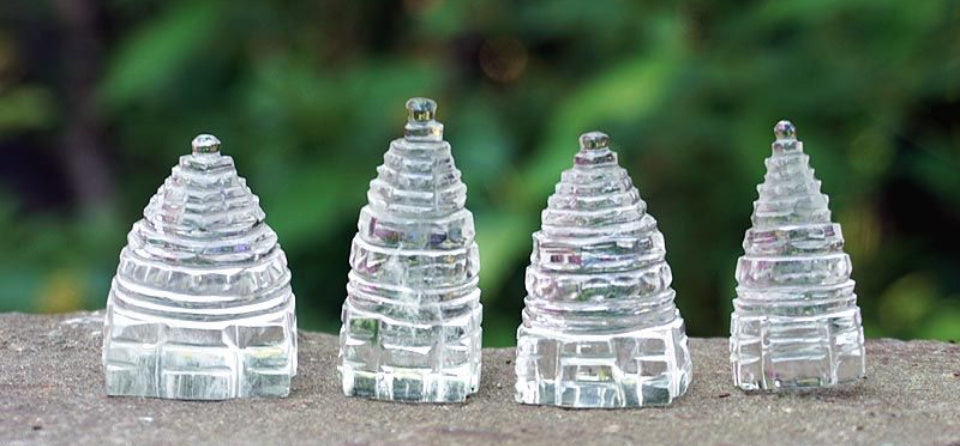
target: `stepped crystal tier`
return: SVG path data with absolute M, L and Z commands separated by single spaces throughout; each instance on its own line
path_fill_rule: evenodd
M 128 236 L 109 295 L 104 330 L 103 358 L 107 394 L 198 400 L 217 400 L 242 397 L 286 397 L 297 368 L 296 322 L 287 261 L 273 230 L 265 223 L 259 201 L 236 171 L 231 157 L 219 154 L 219 141 L 211 135 L 199 135 L 193 142 L 193 153 L 183 157 L 145 209 L 143 219 L 135 223 Z
M 542 215 L 542 229 L 533 235 L 533 249 L 526 275 L 527 296 L 518 333 L 516 398 L 520 403 L 585 408 L 609 408 L 666 405 L 684 393 L 691 379 L 691 359 L 683 320 L 674 303 L 671 269 L 665 260 L 665 241 L 626 171 L 618 165 L 617 155 L 609 149 L 607 135 L 597 132 L 580 136 L 581 149 L 574 159 L 574 167 L 564 172 Z
M 745 255 L 739 259 L 736 274 L 738 285 L 731 322 L 730 350 L 735 384 L 745 390 L 828 387 L 858 380 L 865 375 L 864 336 L 851 273 L 851 258 L 843 252 L 844 242 L 839 224 L 832 223 L 827 196 L 820 192 L 821 183 L 816 178 L 792 124 L 782 120 L 776 125 L 772 156 L 765 160 L 767 172 L 763 183 L 758 186 L 759 198 L 754 204 L 752 227 L 747 232 L 743 243 Z
M 361 209 L 357 234 L 353 240 L 346 302 L 343 307 L 340 337 L 340 371 L 345 395 L 410 402 L 461 402 L 477 390 L 480 374 L 482 310 L 478 285 L 479 259 L 472 214 L 465 208 L 466 188 L 452 158 L 450 144 L 442 140 L 442 125 L 435 120 L 436 104 L 429 99 L 415 98 L 407 102 L 409 116 L 403 138 L 392 141 L 368 193 L 369 204 Z

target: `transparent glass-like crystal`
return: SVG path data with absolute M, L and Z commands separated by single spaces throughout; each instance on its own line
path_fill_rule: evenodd
M 857 380 L 865 375 L 864 336 L 851 273 L 851 258 L 843 252 L 844 242 L 839 224 L 832 223 L 827 196 L 820 192 L 820 185 L 791 123 L 782 120 L 776 125 L 772 156 L 766 159 L 767 172 L 763 183 L 758 186 L 759 198 L 754 204 L 753 225 L 747 232 L 743 243 L 745 255 L 739 259 L 736 274 L 738 285 L 731 322 L 730 350 L 735 384 L 745 390 L 827 387 Z
M 564 172 L 542 215 L 542 229 L 533 235 L 533 249 L 526 275 L 527 297 L 518 333 L 516 398 L 520 403 L 588 408 L 608 408 L 665 405 L 684 393 L 691 379 L 691 359 L 683 321 L 675 305 L 671 270 L 665 259 L 665 241 L 626 171 L 618 165 L 617 155 L 608 148 L 608 136 L 595 132 L 580 136 L 581 149 L 574 159 L 574 167 Z
M 145 209 L 143 219 L 135 223 L 128 236 L 109 295 L 104 330 L 103 359 L 107 394 L 198 400 L 217 400 L 241 397 L 287 396 L 297 365 L 296 324 L 288 263 L 273 231 L 264 221 L 265 215 L 244 180 L 237 175 L 232 157 L 220 155 L 218 139 L 210 135 L 199 135 L 193 142 L 193 153 L 183 157 Z
M 436 104 L 430 99 L 416 98 L 408 101 L 409 118 L 403 138 L 392 141 L 368 193 L 368 205 L 361 209 L 357 234 L 353 240 L 347 298 L 343 307 L 340 337 L 340 368 L 345 395 L 411 402 L 461 402 L 477 390 L 480 372 L 482 310 L 478 285 L 479 260 L 472 214 L 465 207 L 466 189 L 454 164 L 450 145 L 442 139 L 442 125 L 435 120 Z

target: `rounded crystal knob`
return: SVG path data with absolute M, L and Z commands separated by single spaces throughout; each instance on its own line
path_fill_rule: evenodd
M 796 139 L 796 128 L 790 121 L 786 120 L 781 120 L 775 125 L 774 130 L 775 135 L 777 139 Z
M 210 134 L 200 134 L 193 139 L 192 144 L 193 153 L 214 153 L 219 152 L 221 143 L 219 139 Z
M 609 147 L 609 136 L 602 132 L 594 131 L 588 133 L 582 134 L 579 139 L 581 148 L 585 150 L 595 150 Z
M 426 122 L 434 120 L 436 115 L 437 105 L 435 101 L 431 99 L 422 97 L 410 98 L 406 103 L 406 107 L 409 113 L 408 120 L 412 122 Z

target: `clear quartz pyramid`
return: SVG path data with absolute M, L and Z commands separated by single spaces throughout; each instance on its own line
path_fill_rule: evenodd
M 516 399 L 521 403 L 586 408 L 609 408 L 665 405 L 684 393 L 691 379 L 691 360 L 683 320 L 674 304 L 671 270 L 665 260 L 665 241 L 627 172 L 618 165 L 617 155 L 608 148 L 608 135 L 596 132 L 580 136 L 581 149 L 574 159 L 574 167 L 564 172 L 542 215 L 542 229 L 534 234 L 531 262 L 526 274 L 526 296 L 522 324 L 518 330 Z
M 199 135 L 193 142 L 193 154 L 183 156 L 145 209 L 143 219 L 135 223 L 128 236 L 109 295 L 104 330 L 103 358 L 107 394 L 198 400 L 218 400 L 230 398 L 287 396 L 297 365 L 296 323 L 288 263 L 273 231 L 264 221 L 265 215 L 243 178 L 238 176 L 231 157 L 219 154 L 219 141 L 211 135 Z
M 478 285 L 479 257 L 472 214 L 465 208 L 466 188 L 453 161 L 450 144 L 442 140 L 443 125 L 435 120 L 436 103 L 426 98 L 414 98 L 407 102 L 409 117 L 403 138 L 392 141 L 368 193 L 369 202 L 360 212 L 357 234 L 353 240 L 347 298 L 343 307 L 340 337 L 340 371 L 345 395 L 410 402 L 461 402 L 477 390 L 480 372 L 482 310 Z
M 827 196 L 820 192 L 821 183 L 816 178 L 792 124 L 786 120 L 776 124 L 772 156 L 766 159 L 767 172 L 763 183 L 758 186 L 759 198 L 754 204 L 753 225 L 747 232 L 743 243 L 745 255 L 739 259 L 736 274 L 738 286 L 731 323 L 730 349 L 735 384 L 744 390 L 828 387 L 857 380 L 865 375 L 864 337 L 851 272 L 851 258 L 843 252 L 844 242 L 839 224 L 832 223 Z

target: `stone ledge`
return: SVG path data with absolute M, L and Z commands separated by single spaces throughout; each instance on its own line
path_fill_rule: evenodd
M 349 399 L 341 395 L 335 367 L 337 344 L 335 336 L 317 333 L 300 333 L 300 371 L 290 398 L 274 400 L 239 400 L 209 403 L 107 397 L 103 394 L 100 361 L 100 315 L 92 312 L 53 316 L 0 314 L 0 445 L 196 445 L 219 444 L 242 445 L 510 445 L 689 445 L 822 444 L 960 445 L 960 345 L 928 341 L 869 340 L 868 345 L 868 379 L 850 389 L 790 394 L 745 394 L 731 386 L 726 339 L 691 339 L 695 380 L 688 394 L 666 409 L 579 411 L 517 405 L 513 401 L 513 348 L 484 350 L 482 389 L 464 405 L 418 406 Z

